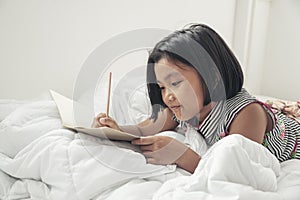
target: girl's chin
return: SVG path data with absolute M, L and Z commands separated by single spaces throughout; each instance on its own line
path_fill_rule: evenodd
M 176 118 L 177 119 L 181 121 L 187 121 L 193 117 L 189 116 L 183 116 L 179 113 L 174 113 Z
M 174 116 L 175 114 L 176 119 L 181 120 L 179 121 L 183 121 L 182 118 L 181 114 L 179 113 L 173 112 Z

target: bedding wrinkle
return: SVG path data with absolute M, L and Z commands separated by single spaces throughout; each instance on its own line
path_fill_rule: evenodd
M 24 151 L 19 152 L 14 159 L 10 159 L 6 164 L 7 164 L 5 171 L 14 177 L 24 179 L 33 179 L 44 182 L 48 186 L 50 191 L 50 195 L 52 199 L 60 199 L 67 198 L 76 199 L 76 192 L 74 192 L 74 185 L 71 181 L 70 172 L 67 171 L 69 163 L 68 162 L 67 157 L 62 155 L 67 153 L 67 145 L 72 138 L 68 136 L 69 131 L 63 130 L 59 131 L 53 131 L 46 135 L 41 137 L 41 138 L 25 148 Z M 4 170 L 4 166 L 1 166 L 2 170 Z M 70 191 L 69 195 L 66 191 Z
M 72 169 L 70 161 L 70 153 L 69 151 L 70 147 L 74 141 L 76 135 L 72 131 L 68 130 L 63 130 L 56 132 L 50 132 L 49 135 L 45 135 L 46 142 L 48 140 L 51 145 L 45 149 L 47 152 L 45 155 L 41 156 L 43 160 L 41 162 L 42 164 L 40 169 L 41 169 L 40 173 L 43 178 L 43 182 L 47 183 L 51 190 L 58 190 L 52 193 L 65 193 L 66 188 L 65 184 L 67 179 L 68 189 L 71 194 L 67 197 L 70 199 L 78 199 L 77 193 L 78 195 L 77 189 L 74 182 Z M 55 196 L 51 198 L 64 198 L 62 197 L 55 197 Z M 61 172 L 56 175 L 59 170 Z M 44 156 L 48 154 L 50 156 Z M 59 155 L 61 156 L 54 156 Z M 64 156 L 61 155 L 64 154 Z
M 276 193 L 277 189 L 277 182 L 276 177 L 279 175 L 280 167 L 278 160 L 266 149 L 262 146 L 240 135 L 236 134 L 235 135 L 231 135 L 221 140 L 210 148 L 206 154 L 203 157 L 195 171 L 195 173 L 188 177 L 182 178 L 177 178 L 167 181 L 154 196 L 154 199 L 168 199 L 168 197 L 175 197 L 172 199 L 179 199 L 182 197 L 193 199 L 201 197 L 204 199 L 218 199 L 218 197 L 233 199 L 253 199 L 254 196 L 262 200 L 269 198 L 280 199 Z M 257 154 L 262 151 L 263 153 Z

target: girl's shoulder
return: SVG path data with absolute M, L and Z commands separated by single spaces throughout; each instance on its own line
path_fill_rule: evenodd
M 242 90 L 237 94 L 231 98 L 224 101 L 221 107 L 222 107 L 223 119 L 224 126 L 228 129 L 233 121 L 236 117 L 244 108 L 253 103 L 259 102 L 256 98 L 248 93 L 246 89 L 242 88 Z
M 257 99 L 256 97 L 252 95 L 244 88 L 242 88 L 240 92 L 239 92 L 234 96 L 233 97 L 226 100 L 227 103 L 232 103 L 238 101 L 256 101 Z
M 252 95 L 248 93 L 248 92 L 246 89 L 242 88 L 241 91 L 231 98 L 227 99 L 224 104 L 226 112 L 237 112 L 246 106 L 254 102 L 258 102 L 258 101 L 255 96 Z

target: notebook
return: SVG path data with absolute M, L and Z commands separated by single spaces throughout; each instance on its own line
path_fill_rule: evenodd
M 94 136 L 106 139 L 113 140 L 127 141 L 131 141 L 141 137 L 132 134 L 117 130 L 108 127 L 92 128 L 85 125 L 80 124 L 76 123 L 75 119 L 74 118 L 74 106 L 78 110 L 82 112 L 86 111 L 91 108 L 86 106 L 64 96 L 52 90 L 50 90 L 51 95 L 56 104 L 64 127 L 73 131 L 83 133 Z M 92 116 L 90 120 L 91 122 L 92 120 Z M 86 116 L 88 115 L 84 115 L 82 116 Z

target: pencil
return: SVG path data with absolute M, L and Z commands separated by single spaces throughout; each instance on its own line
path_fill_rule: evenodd
M 110 98 L 111 85 L 112 73 L 113 72 L 109 72 L 108 88 L 107 102 L 106 109 L 106 116 L 109 117 L 109 112 Z

